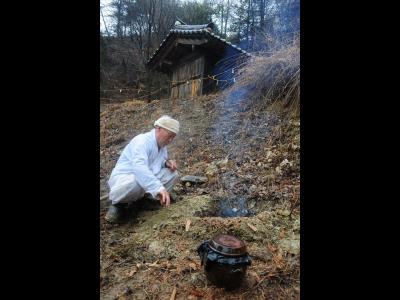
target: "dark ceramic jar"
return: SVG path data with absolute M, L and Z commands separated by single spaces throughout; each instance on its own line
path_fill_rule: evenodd
M 251 259 L 247 251 L 246 244 L 240 239 L 231 235 L 222 234 L 214 237 L 210 241 L 206 241 L 201 244 L 197 250 L 201 260 L 201 264 L 204 265 L 204 269 L 208 280 L 219 287 L 223 287 L 228 290 L 231 290 L 240 287 L 246 274 L 247 266 L 251 264 Z

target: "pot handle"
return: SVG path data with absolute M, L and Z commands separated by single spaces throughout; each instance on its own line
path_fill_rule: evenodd
M 232 274 L 240 273 L 244 271 L 240 268 L 236 268 L 238 269 L 233 269 L 229 272 Z

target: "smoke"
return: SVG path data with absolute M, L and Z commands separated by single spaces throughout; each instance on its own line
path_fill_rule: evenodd
M 258 55 L 254 55 L 239 68 L 235 69 L 235 82 L 231 84 L 221 92 L 217 103 L 219 114 L 212 128 L 212 143 L 221 147 L 226 157 L 237 165 L 241 164 L 252 159 L 250 155 L 256 151 L 263 151 L 262 146 L 270 134 L 272 129 L 279 121 L 279 117 L 270 110 L 264 109 L 274 102 L 280 102 L 285 106 L 298 106 L 300 102 L 300 56 L 299 43 L 297 39 L 272 53 L 262 53 Z M 244 182 L 237 173 L 229 171 L 220 176 L 220 181 L 229 195 L 218 204 L 222 216 L 244 215 L 248 213 L 246 209 L 246 196 L 249 195 L 248 183 Z
M 235 73 L 228 72 L 236 80 L 230 80 L 229 86 L 221 92 L 218 104 L 220 113 L 213 126 L 213 138 L 216 143 L 221 143 L 226 150 L 228 156 L 240 156 L 252 145 L 254 139 L 264 140 L 268 135 L 270 126 L 276 122 L 277 117 L 270 114 L 259 114 L 260 110 L 275 101 L 282 101 L 286 106 L 292 103 L 299 104 L 300 98 L 300 57 L 298 40 L 294 40 L 292 43 L 270 55 L 263 53 L 259 55 L 254 55 L 251 59 L 244 62 L 241 68 L 233 68 Z M 234 143 L 238 140 L 250 142 L 243 144 Z
M 241 10 L 241 14 L 238 18 L 237 26 L 239 27 L 239 40 L 237 43 L 240 47 L 251 52 L 265 51 L 269 51 L 277 47 L 286 40 L 290 40 L 300 32 L 300 0 L 262 0 L 260 1 L 253 1 L 245 2 L 244 6 Z

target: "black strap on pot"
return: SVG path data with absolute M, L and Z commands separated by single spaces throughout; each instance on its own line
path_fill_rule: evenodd
M 209 241 L 205 241 L 198 247 L 197 251 L 201 260 L 201 265 L 208 261 L 214 261 L 222 264 L 237 265 L 251 265 L 252 260 L 248 253 L 244 254 L 245 255 L 237 256 L 233 257 L 225 256 L 216 252 L 209 247 Z

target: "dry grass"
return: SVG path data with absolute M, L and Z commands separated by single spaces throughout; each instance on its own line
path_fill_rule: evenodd
M 252 58 L 242 65 L 235 83 L 232 88 L 236 90 L 241 88 L 251 92 L 246 94 L 246 97 L 253 99 L 253 104 L 268 105 L 277 101 L 284 109 L 288 109 L 296 115 L 299 116 L 300 96 L 300 54 L 299 39 L 296 39 L 276 49 L 257 53 Z
M 114 104 L 105 104 L 101 112 L 101 134 L 100 138 L 101 176 L 106 179 L 118 158 L 118 153 L 133 136 L 152 127 L 152 122 L 161 115 L 166 113 L 178 117 L 182 125 L 182 132 L 169 150 L 171 155 L 180 162 L 181 174 L 204 175 L 211 166 L 218 166 L 212 181 L 203 186 L 186 187 L 179 182 L 176 186 L 179 200 L 168 208 L 156 211 L 144 211 L 128 223 L 116 226 L 101 222 L 101 299 L 168 299 L 176 287 L 176 299 L 288 299 L 298 299 L 300 288 L 300 263 L 299 244 L 300 214 L 299 175 L 300 125 L 299 118 L 278 114 L 281 110 L 297 111 L 300 102 L 299 89 L 299 51 L 297 43 L 271 53 L 255 55 L 241 70 L 241 76 L 237 77 L 236 84 L 220 93 L 189 99 L 171 99 L 148 102 L 136 101 Z M 229 293 L 208 284 L 196 250 L 201 241 L 219 233 L 230 233 L 241 237 L 246 243 L 253 260 L 243 285 L 239 290 Z M 217 196 L 225 196 L 228 192 L 237 195 L 246 195 L 257 213 L 251 217 L 223 218 L 205 214 L 214 210 Z M 225 166 L 219 163 L 227 157 L 228 161 Z M 186 231 L 187 220 L 191 221 L 190 228 Z M 102 221 L 105 211 L 101 211 Z
M 300 62 L 299 47 L 297 43 L 280 50 L 270 56 L 265 56 L 261 55 L 254 58 L 254 62 L 248 66 L 247 74 L 251 74 L 247 78 L 243 79 L 242 83 L 247 84 L 251 82 L 255 83 L 256 91 L 261 94 L 264 94 L 265 99 L 276 100 L 282 100 L 285 105 L 287 105 L 292 101 L 300 102 L 300 89 L 299 85 L 300 81 Z

